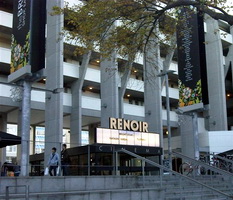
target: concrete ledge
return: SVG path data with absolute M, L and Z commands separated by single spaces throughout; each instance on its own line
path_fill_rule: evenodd
M 31 70 L 31 66 L 29 65 L 27 65 L 23 67 L 14 72 L 8 76 L 8 83 L 13 83 L 25 78 L 25 77 L 30 76 L 32 75 Z
M 87 195 L 97 194 L 106 193 L 104 194 L 110 193 L 114 194 L 114 195 L 119 197 L 120 200 L 122 198 L 120 198 L 123 194 L 121 193 L 128 193 L 130 197 L 131 196 L 134 198 L 129 198 L 126 200 L 135 199 L 134 195 L 132 195 L 136 193 L 134 192 L 140 193 L 140 197 L 142 192 L 148 192 L 153 193 L 157 196 L 152 196 L 157 198 L 155 199 L 162 199 L 164 198 L 159 198 L 164 192 L 164 190 L 156 188 L 137 188 L 131 189 L 133 188 L 130 189 L 122 189 L 98 190 L 92 190 L 80 191 L 58 192 L 47 192 L 33 193 L 29 193 L 29 195 L 30 199 L 34 197 L 38 197 L 37 198 L 44 196 L 45 197 L 53 196 L 49 198 L 52 199 L 56 199 L 57 197 L 55 196 L 60 196 L 77 195 L 89 194 Z M 17 198 L 21 198 L 25 197 L 25 194 L 10 194 L 10 199 L 12 198 L 16 199 Z M 5 199 L 5 195 L 0 195 L 0 199 Z M 103 200 L 98 198 L 97 198 L 94 200 Z M 77 196 L 75 196 L 76 199 Z
M 0 200 L 5 199 L 6 186 L 11 186 L 10 195 L 10 200 L 25 200 L 25 188 L 18 187 L 24 185 L 29 185 L 29 200 L 98 200 L 162 200 L 171 198 L 180 199 L 180 194 L 184 197 L 188 199 L 192 197 L 199 196 L 204 200 L 206 195 L 212 195 L 215 197 L 229 196 L 231 194 L 232 182 L 229 180 L 220 179 L 221 176 L 201 177 L 197 177 L 197 179 L 201 179 L 203 184 L 212 180 L 212 186 L 215 185 L 219 189 L 220 185 L 222 186 L 221 191 L 225 193 L 218 194 L 216 191 L 209 191 L 209 188 L 200 188 L 200 185 L 196 185 L 188 180 L 182 178 L 182 188 L 179 184 L 178 177 L 174 176 L 171 177 L 166 175 L 162 177 L 162 185 L 161 185 L 159 176 L 145 176 L 143 185 L 143 176 L 70 176 L 62 177 L 64 176 L 54 177 L 47 176 L 23 177 L 0 177 Z
M 8 83 L 14 83 L 20 80 L 28 79 L 29 80 L 33 82 L 38 81 L 46 77 L 46 70 L 45 68 L 40 70 L 35 73 L 32 73 L 31 70 L 31 66 L 29 65 L 27 65 L 14 72 L 8 76 Z
M 202 111 L 203 111 L 204 107 L 203 103 L 197 103 L 199 104 L 194 104 L 189 106 L 181 107 L 178 108 L 178 109 L 180 112 L 180 114 L 188 112 L 197 111 L 195 112 Z

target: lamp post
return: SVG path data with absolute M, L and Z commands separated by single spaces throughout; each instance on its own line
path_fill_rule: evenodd
M 175 72 L 174 70 L 166 70 L 168 71 L 163 71 L 156 76 L 159 77 L 163 77 L 163 75 L 165 79 L 166 95 L 166 103 L 167 119 L 167 123 L 168 139 L 168 155 L 169 163 L 169 167 L 172 171 L 172 159 L 171 155 L 172 151 L 171 144 L 171 134 L 170 117 L 170 104 L 169 95 L 168 78 L 168 74 L 171 74 Z

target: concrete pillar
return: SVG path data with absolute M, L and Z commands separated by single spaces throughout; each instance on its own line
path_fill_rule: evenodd
M 225 79 L 223 61 L 223 52 L 218 23 L 217 21 L 208 16 L 207 16 L 205 20 L 207 29 L 207 31 L 205 35 L 206 47 L 207 72 L 208 79 L 209 101 L 210 107 L 209 112 L 207 118 L 208 129 L 211 131 L 220 131 L 227 130 L 227 115 L 226 104 L 225 83 Z
M 231 69 L 233 66 L 233 45 L 231 45 L 230 44 L 229 49 L 227 56 L 225 58 L 225 69 L 224 67 L 225 71 L 224 69 L 225 73 L 225 78 L 227 74 L 230 67 L 230 63 L 231 65 Z M 233 38 L 233 26 L 231 26 L 230 29 L 230 33 L 232 36 L 232 40 Z M 232 75 L 233 77 L 233 72 Z
M 101 76 L 101 127 L 105 128 L 109 128 L 109 118 L 112 117 L 118 118 L 119 116 L 119 110 L 118 89 L 118 66 L 116 58 L 116 54 L 117 53 L 113 52 L 111 58 L 107 58 L 102 60 L 100 64 Z
M 163 71 L 168 71 L 170 67 L 174 53 L 176 48 L 175 49 L 177 41 L 176 38 L 176 34 L 174 34 L 171 39 L 171 43 L 169 47 L 168 46 L 167 54 L 164 61 L 163 62 Z M 162 88 L 165 82 L 165 76 L 162 76 L 161 78 L 161 82 Z
M 46 70 L 47 74 L 46 83 L 46 89 L 54 92 L 46 92 L 45 118 L 45 155 L 44 153 L 45 159 L 45 166 L 47 163 L 48 159 L 51 152 L 52 147 L 56 147 L 58 153 L 60 153 L 62 140 L 63 128 L 63 94 L 62 90 L 63 86 L 63 41 L 60 37 L 60 32 L 61 34 L 64 21 L 63 19 L 63 15 L 57 15 L 51 16 L 50 12 L 51 13 L 54 6 L 63 7 L 64 1 L 62 0 L 56 0 L 52 1 L 47 1 L 47 29 L 46 52 Z
M 232 81 L 233 79 L 233 46 L 232 44 L 229 48 L 229 50 L 226 60 L 226 64 L 228 60 L 228 63 L 231 63 L 232 75 Z M 231 26 L 230 31 L 230 32 L 232 36 L 232 41 L 233 39 L 233 26 Z M 233 84 L 233 82 L 231 83 Z M 233 89 L 233 85 L 232 86 Z
M 155 132 L 160 134 L 160 143 L 163 148 L 163 140 L 162 121 L 162 117 L 161 86 L 161 82 L 160 77 L 156 77 L 160 73 L 161 67 L 160 54 L 158 45 L 154 44 L 154 46 L 149 45 L 146 52 L 144 56 L 144 94 L 145 116 L 145 121 L 148 122 L 150 132 Z
M 180 127 L 181 137 L 181 143 L 182 153 L 187 156 L 194 159 L 195 157 L 194 144 L 195 146 L 194 139 L 194 135 L 193 120 L 193 116 L 189 115 L 180 115 L 179 118 Z
M 72 104 L 70 122 L 70 146 L 73 147 L 77 146 L 81 146 L 81 140 L 82 122 L 82 90 L 79 90 L 79 86 L 78 81 L 74 81 L 71 87 L 72 97 Z
M 35 139 L 36 130 L 36 126 L 32 126 L 30 132 L 30 155 L 35 154 L 35 141 L 36 137 Z
M 71 84 L 72 98 L 72 104 L 70 122 L 70 146 L 73 147 L 77 146 L 81 146 L 81 142 L 82 122 L 82 89 L 84 80 L 89 62 L 91 54 L 91 51 L 90 51 L 84 55 L 83 56 L 82 63 L 79 69 L 79 79 L 74 81 L 72 85 Z
M 96 129 L 98 126 L 98 124 L 92 124 L 90 125 L 89 126 L 89 144 L 94 144 L 95 142 L 95 135 Z
M 121 87 L 119 89 L 119 118 L 124 118 L 124 96 L 126 89 L 128 81 L 130 77 L 131 71 L 133 64 L 133 59 L 129 59 L 129 60 L 125 66 L 125 70 L 123 76 L 121 78 Z
M 24 80 L 23 83 L 23 93 L 21 119 L 22 120 L 21 127 L 21 171 L 20 175 L 23 176 L 28 176 L 29 174 L 29 156 L 30 136 L 30 128 L 31 108 L 31 82 Z
M 5 113 L 0 113 L 0 131 L 7 132 L 7 114 Z M 6 161 L 6 148 L 0 148 L 0 167 L 1 169 L 1 165 Z
M 19 108 L 18 111 L 18 122 L 17 131 L 17 135 L 21 137 L 21 131 L 22 121 L 21 117 L 22 113 L 22 109 L 21 105 L 22 106 L 21 104 Z M 21 162 L 21 145 L 17 145 L 17 156 L 16 161 L 19 165 Z

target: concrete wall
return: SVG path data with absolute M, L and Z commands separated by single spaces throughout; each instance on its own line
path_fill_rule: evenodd
M 55 200 L 74 200 L 117 200 L 121 199 L 130 200 L 150 200 L 155 199 L 162 200 L 164 196 L 159 183 L 153 182 L 157 185 L 155 185 L 143 188 L 142 185 L 142 177 L 138 176 L 128 177 L 106 176 L 78 177 L 51 177 L 46 176 L 42 177 L 20 177 L 14 178 L 8 177 L 0 179 L 0 199 L 5 199 L 5 190 L 6 186 L 29 185 L 29 192 L 30 200 L 40 200 L 44 199 Z M 24 188 L 18 188 L 16 192 L 16 188 L 11 188 L 10 192 L 12 197 L 9 199 L 14 199 L 14 193 L 21 194 L 21 196 L 24 192 Z M 61 192 L 66 192 L 66 194 L 61 194 Z M 25 199 L 24 197 L 19 199 Z M 153 177 L 149 177 L 150 179 Z

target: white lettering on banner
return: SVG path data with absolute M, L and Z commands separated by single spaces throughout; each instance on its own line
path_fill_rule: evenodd
M 148 132 L 148 123 L 146 122 L 138 121 L 134 120 L 130 121 L 132 120 L 127 120 L 119 118 L 110 118 L 109 123 L 110 121 L 110 129 L 125 130 L 129 130 L 143 132 Z
M 184 48 L 185 58 L 186 63 L 184 68 L 186 81 L 192 81 L 193 79 L 193 75 L 192 70 L 193 66 L 190 61 L 191 61 L 191 51 L 190 46 L 193 42 L 192 41 L 192 31 L 189 24 L 188 20 L 185 20 L 184 24 L 184 28 L 181 32 L 183 36 L 182 42 L 183 41 L 182 47 Z M 187 13 L 183 13 L 184 18 L 188 19 L 189 18 L 190 18 L 189 14 L 186 12 Z
M 18 20 L 18 24 L 17 29 L 19 30 L 25 26 L 26 14 L 26 0 L 18 0 L 18 10 L 17 14 Z

